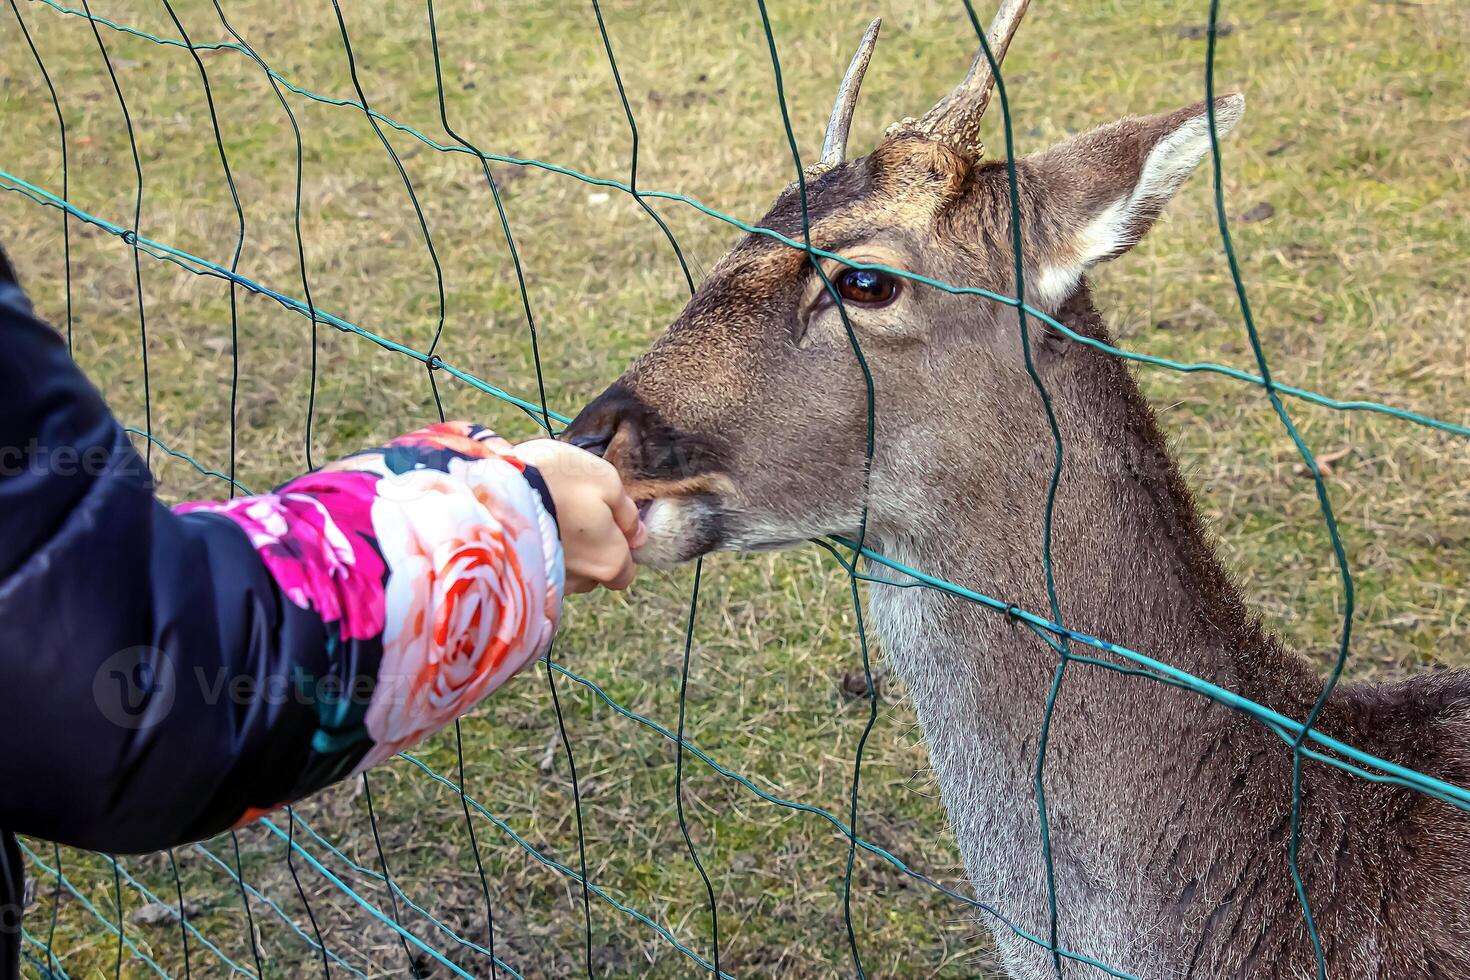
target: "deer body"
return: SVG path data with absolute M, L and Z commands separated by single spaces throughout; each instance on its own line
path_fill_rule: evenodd
M 818 166 L 781 196 L 760 224 L 837 256 L 814 257 L 758 233 L 747 236 L 717 264 L 674 325 L 612 386 L 577 417 L 566 438 L 617 463 L 650 531 L 637 559 L 665 566 L 712 551 L 784 547 L 827 533 L 852 537 L 863 522 L 876 549 L 913 567 L 1044 614 L 1049 605 L 1041 567 L 1041 532 L 1055 449 L 1027 357 L 1050 394 L 1066 456 L 1055 507 L 1052 552 L 1064 625 L 1130 646 L 1299 720 L 1323 690 L 1314 669 L 1261 629 L 1217 560 L 1153 417 L 1124 363 L 1032 321 L 1025 348 L 1012 306 L 921 285 L 889 270 L 1017 296 L 1010 188 L 1005 167 L 982 161 L 976 134 L 991 86 L 983 54 L 957 89 L 920 120 L 899 123 L 867 158 L 845 160 L 846 129 L 877 30 L 874 25 L 844 79 Z M 1250 718 L 1155 681 L 1073 661 L 1055 704 L 1044 774 L 1057 893 L 1059 946 L 1139 978 L 1313 977 L 1317 962 L 1288 870 L 1293 758 L 1288 744 Z M 870 590 L 870 611 L 887 658 L 908 684 L 975 895 L 1044 943 L 1051 932 L 1034 775 L 1042 716 L 1059 655 L 1026 628 L 991 611 L 935 591 L 877 585 Z M 1470 979 L 1470 814 L 1426 796 L 1305 763 L 1299 862 L 1331 977 Z M 1123 119 L 1016 162 L 1025 300 L 1086 337 L 1107 339 L 1086 287 L 1086 271 L 1136 243 L 1210 147 L 1208 111 L 1222 135 L 1240 119 L 1244 100 L 1235 95 L 1161 116 Z M 1342 685 L 1318 718 L 1317 728 L 1356 747 L 1459 785 L 1470 784 L 1470 674 L 1445 671 L 1382 687 Z M 990 921 L 1009 975 L 1022 980 L 1055 976 L 1049 951 Z M 1005 52 L 1026 0 L 1005 0 L 989 43 L 995 58 Z M 872 394 L 873 453 L 866 452 Z M 1073 962 L 1068 976 L 1096 972 Z
M 1074 662 L 1068 669 L 1052 720 L 1045 777 L 1060 912 L 1059 945 L 1138 977 L 1311 977 L 1315 961 L 1287 869 L 1292 757 L 1281 739 L 1242 715 L 1157 683 Z M 1145 403 L 1121 361 L 1072 345 L 1045 375 L 1069 459 L 1058 497 L 1053 545 L 1065 624 L 1090 635 L 1127 638 L 1131 645 L 1294 718 L 1303 718 L 1322 688 L 1311 666 L 1259 630 L 1216 562 Z M 976 896 L 1043 941 L 1048 938 L 1048 904 L 1034 785 L 1038 735 L 1057 655 L 1027 629 L 976 605 L 932 590 L 873 588 L 870 616 L 889 662 L 908 685 Z M 1307 766 L 1301 864 L 1334 977 L 1470 977 L 1470 823 L 1458 811 L 1408 790 L 1379 787 L 1322 766 Z M 869 535 L 879 553 L 1038 611 L 1048 607 L 1036 552 L 1045 498 L 1044 465 L 1007 470 L 983 456 L 927 489 L 904 526 L 874 525 Z M 1470 780 L 1470 678 L 1441 674 L 1383 688 L 1342 687 L 1322 719 L 1322 729 L 1356 746 L 1459 784 Z M 994 932 L 1012 977 L 1054 977 L 1049 953 L 999 925 Z M 1050 437 L 1037 412 L 1037 428 L 1008 433 L 986 452 L 1047 457 Z M 1099 337 L 1100 325 L 1083 290 L 1058 317 L 1080 333 Z M 912 451 L 946 453 L 942 445 Z

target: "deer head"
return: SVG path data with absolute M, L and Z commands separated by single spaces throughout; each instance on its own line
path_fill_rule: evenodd
M 923 489 L 937 470 L 983 464 L 997 434 L 1022 431 L 1039 417 L 1033 388 L 1024 368 L 1015 308 L 973 295 L 958 295 L 883 272 L 815 257 L 767 235 L 750 233 L 719 261 L 677 320 L 621 378 L 582 411 L 565 437 L 617 464 L 644 512 L 650 535 L 637 557 L 646 564 L 668 565 L 712 551 L 776 548 L 826 534 L 854 534 L 865 511 L 877 534 L 924 518 Z M 983 48 L 962 83 L 921 118 L 898 122 L 867 157 L 845 160 L 848 128 L 879 25 L 873 22 L 840 87 L 819 162 L 805 179 L 811 244 L 853 263 L 885 266 L 948 283 L 1016 295 L 1007 167 L 983 160 L 978 128 L 995 81 Z M 1026 302 L 1052 313 L 1083 286 L 1086 270 L 1135 244 L 1210 146 L 1205 105 L 1198 104 L 1169 114 L 1120 120 L 1017 161 Z M 794 184 L 781 194 L 760 225 L 801 242 L 804 223 L 800 188 Z M 1006 0 L 989 34 L 991 54 L 1003 57 L 1027 4 Z M 1227 95 L 1214 105 L 1218 131 L 1227 132 L 1242 115 L 1243 98 Z M 876 424 L 875 452 L 868 467 L 868 385 L 856 348 L 871 372 Z M 1034 355 L 1044 360 L 1058 344 L 1033 320 Z

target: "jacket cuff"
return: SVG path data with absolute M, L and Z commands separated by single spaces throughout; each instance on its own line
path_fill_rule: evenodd
M 550 517 L 553 523 L 559 525 L 554 500 L 548 486 L 536 467 L 528 464 L 524 466 L 523 475 L 537 495 L 542 506 Z
M 565 558 L 561 542 L 554 501 L 544 478 L 534 466 L 524 465 L 521 473 L 531 490 L 540 534 L 548 584 L 553 592 L 555 611 L 548 617 L 553 632 L 559 620 L 560 607 L 565 595 Z M 545 655 L 546 649 L 537 650 L 537 656 Z

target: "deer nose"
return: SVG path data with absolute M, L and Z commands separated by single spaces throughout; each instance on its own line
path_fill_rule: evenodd
M 572 445 L 600 457 L 604 456 L 612 437 L 605 432 L 592 432 L 590 433 L 580 433 L 568 436 L 565 440 Z
M 616 463 L 632 456 L 639 440 L 639 418 L 644 412 L 642 404 L 621 382 L 615 383 L 585 407 L 562 435 L 563 440 L 578 448 L 606 458 L 617 441 L 615 458 L 608 461 Z

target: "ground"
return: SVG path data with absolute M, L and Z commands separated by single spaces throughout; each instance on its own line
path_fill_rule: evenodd
M 1253 0 L 1223 10 L 1218 87 L 1248 93 L 1248 115 L 1225 149 L 1225 191 L 1248 292 L 1278 379 L 1338 397 L 1384 401 L 1461 424 L 1470 421 L 1470 344 L 1463 266 L 1470 242 L 1465 6 L 1314 0 L 1286 8 Z M 688 739 L 764 792 L 846 817 L 856 746 L 868 713 L 846 576 L 813 546 L 787 555 L 710 559 L 704 569 L 687 699 Z M 1466 440 L 1386 417 L 1287 402 L 1309 444 L 1338 458 L 1328 480 L 1359 594 L 1350 677 L 1370 677 L 1467 661 Z M 638 129 L 637 186 L 681 194 L 750 221 L 793 175 L 757 4 L 606 1 L 602 9 Z M 494 163 L 534 311 L 549 407 L 570 415 L 656 335 L 688 295 L 666 238 L 627 193 L 533 167 Z M 1230 563 L 1268 624 L 1325 665 L 1340 629 L 1342 592 L 1310 482 L 1259 389 L 1215 376 L 1139 369 Z M 446 3 L 437 8 L 449 123 L 485 151 L 627 181 L 632 141 L 591 6 L 543 1 Z M 853 970 L 842 913 L 846 839 L 819 815 L 773 805 L 697 760 L 685 758 L 684 814 L 717 898 L 723 968 L 733 975 L 829 975 Z M 313 359 L 310 320 L 242 289 L 238 298 L 237 480 L 255 489 L 437 417 L 424 364 L 351 333 L 319 328 L 312 435 L 306 434 Z M 304 135 L 302 230 L 312 298 L 318 308 L 423 353 L 439 327 L 435 271 L 400 176 L 360 110 L 286 94 Z M 1020 152 L 1092 125 L 1202 97 L 1206 3 L 1053 1 L 1035 6 L 1006 64 Z M 589 879 L 703 956 L 712 954 L 708 903 L 675 819 L 675 745 L 565 676 L 556 686 L 577 768 Z M 925 109 L 962 74 L 975 44 L 961 2 L 774 0 L 770 12 L 795 133 L 810 161 L 840 72 L 869 17 L 887 15 L 851 142 L 861 152 L 895 119 Z M 540 400 L 520 291 L 479 161 L 384 127 L 416 190 L 443 272 L 446 314 L 436 353 L 449 364 L 529 401 Z M 143 171 L 142 235 L 228 268 L 239 234 L 196 66 L 187 52 L 100 27 L 130 113 Z M 1144 245 L 1096 275 L 1099 302 L 1126 349 L 1254 370 L 1201 171 Z M 579 889 L 472 810 L 495 919 L 495 953 L 526 976 L 605 975 L 684 976 L 700 969 L 652 928 L 593 895 L 589 955 Z M 166 444 L 215 470 L 229 470 L 232 345 L 228 287 L 142 256 L 151 429 Z M 578 866 L 572 786 L 545 671 L 538 666 L 463 722 L 466 791 L 547 858 Z M 371 774 L 381 847 L 401 892 L 464 940 L 487 944 L 486 904 L 461 806 L 452 731 L 414 753 L 449 783 L 402 759 Z M 555 658 L 629 710 L 675 727 L 692 570 L 646 574 L 631 592 L 570 602 Z M 246 221 L 239 273 L 295 299 L 304 297 L 292 221 L 296 155 L 291 126 L 258 66 L 239 51 L 202 51 Z M 18 3 L 66 112 L 70 201 L 89 214 L 131 227 L 136 179 L 118 101 L 87 20 L 35 2 Z M 986 923 L 963 905 L 860 851 L 853 877 L 852 923 L 868 976 L 986 976 Z M 941 882 L 963 888 L 919 733 L 901 691 L 885 680 L 862 766 L 859 834 Z M 144 380 L 131 250 L 121 239 L 71 222 L 74 353 L 127 425 L 145 428 Z M 360 83 L 374 109 L 444 144 L 424 7 L 373 1 L 345 7 Z M 335 100 L 356 97 L 331 7 L 232 0 L 224 13 L 285 80 Z M 49 95 L 10 9 L 0 13 L 0 170 L 61 195 L 61 151 Z M 246 880 L 280 908 L 251 901 L 258 946 L 271 977 L 315 970 L 309 925 L 279 838 L 258 823 L 238 834 Z M 70 976 L 110 975 L 116 953 L 112 867 L 96 856 L 61 852 L 75 889 L 57 908 L 54 948 Z M 386 916 L 396 913 L 372 872 L 380 867 L 360 782 L 303 803 L 296 815 L 342 851 L 337 856 L 296 824 L 310 854 Z M 295 867 L 328 948 L 366 975 L 410 975 L 409 960 L 390 929 L 300 856 Z M 61 213 L 0 193 L 0 233 L 45 317 L 66 328 Z M 231 962 L 255 969 L 236 883 L 198 847 L 176 851 L 192 925 Z M 125 937 L 169 975 L 184 970 L 177 926 L 124 880 Z M 736 236 L 733 227 L 681 203 L 653 199 L 698 277 Z M 534 422 L 482 390 L 438 372 L 444 411 L 527 438 Z M 225 484 L 154 448 L 153 464 L 166 499 L 227 493 Z M 472 974 L 488 974 L 488 961 L 400 901 L 403 924 Z M 93 13 L 162 37 L 179 37 L 164 5 L 98 0 Z M 186 0 L 176 11 L 195 43 L 229 40 L 212 5 Z M 124 859 L 121 866 L 166 902 L 175 894 L 166 856 Z M 44 942 L 53 915 L 53 882 L 39 875 L 27 929 Z M 191 969 L 217 975 L 228 966 L 191 935 Z M 124 975 L 154 972 L 129 949 Z M 233 863 L 228 836 L 203 847 Z M 418 954 L 425 976 L 449 974 Z

